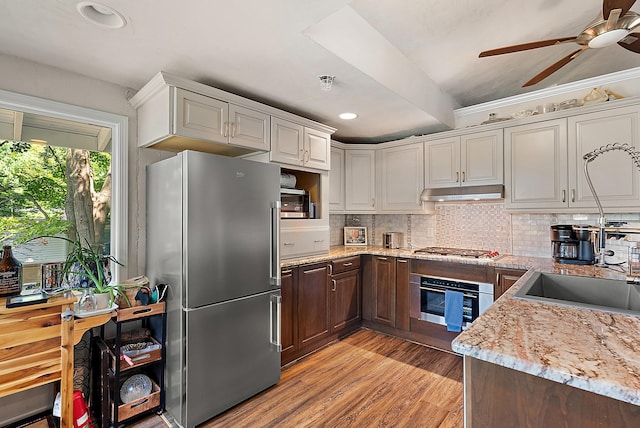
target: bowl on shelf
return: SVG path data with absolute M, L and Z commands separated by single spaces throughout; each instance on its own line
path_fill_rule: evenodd
M 128 378 L 122 385 L 120 391 L 120 398 L 123 403 L 128 403 L 139 399 L 151 393 L 152 389 L 152 384 L 151 380 L 147 375 L 141 374 L 137 374 Z

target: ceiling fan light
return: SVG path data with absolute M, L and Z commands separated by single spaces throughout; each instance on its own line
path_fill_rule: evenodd
M 630 31 L 626 29 L 615 29 L 603 33 L 598 35 L 590 40 L 588 44 L 589 48 L 600 48 L 612 45 L 616 43 L 628 35 Z

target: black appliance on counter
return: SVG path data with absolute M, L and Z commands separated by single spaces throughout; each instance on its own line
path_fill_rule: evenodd
M 552 225 L 550 230 L 553 253 L 553 258 L 555 262 L 565 264 L 591 265 L 595 263 L 594 238 L 594 228 L 590 226 L 578 225 Z

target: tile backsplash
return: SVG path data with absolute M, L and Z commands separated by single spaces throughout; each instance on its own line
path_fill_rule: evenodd
M 556 224 L 576 224 L 597 225 L 598 214 L 539 214 L 511 213 L 504 211 L 504 203 L 467 202 L 455 203 L 435 203 L 435 215 L 376 215 L 334 214 L 330 215 L 331 245 L 343 245 L 343 226 L 367 226 L 368 240 L 369 244 L 382 245 L 382 233 L 391 231 L 404 233 L 404 246 L 414 248 L 433 246 L 494 250 L 504 254 L 551 258 L 550 226 Z M 640 212 L 627 214 L 611 214 L 607 216 L 607 221 L 617 221 L 640 222 Z

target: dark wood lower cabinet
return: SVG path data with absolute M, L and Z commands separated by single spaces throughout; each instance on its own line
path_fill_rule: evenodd
M 330 296 L 328 284 L 328 275 L 329 271 L 327 263 L 303 266 L 298 269 L 297 304 L 297 313 L 298 335 L 299 344 L 301 348 L 308 346 L 314 342 L 321 341 L 330 335 Z
M 392 257 L 373 256 L 372 264 L 373 272 L 371 285 L 371 301 L 369 302 L 371 306 L 371 320 L 377 323 L 393 327 L 395 327 L 396 319 L 396 259 Z
M 281 334 L 282 347 L 281 362 L 284 365 L 299 358 L 352 331 L 361 327 L 361 300 L 360 257 L 343 262 L 348 265 L 337 270 L 338 274 L 330 275 L 333 266 L 326 262 L 281 269 L 282 278 L 281 291 L 282 295 Z
M 523 275 L 527 272 L 526 270 L 514 269 L 496 268 L 495 273 L 496 277 L 494 285 L 494 300 L 497 300 L 505 292 Z
M 297 282 L 297 269 L 293 268 L 289 268 L 281 270 L 281 296 L 282 300 L 281 311 L 281 338 L 282 346 L 281 361 L 292 361 L 295 357 L 297 346 L 297 323 L 295 322 L 296 316 L 296 306 L 295 290 Z
M 640 427 L 640 406 L 631 404 L 511 369 L 469 357 L 464 357 L 465 393 L 465 416 L 467 428 L 494 427 L 579 427 L 583 428 L 608 427 Z

